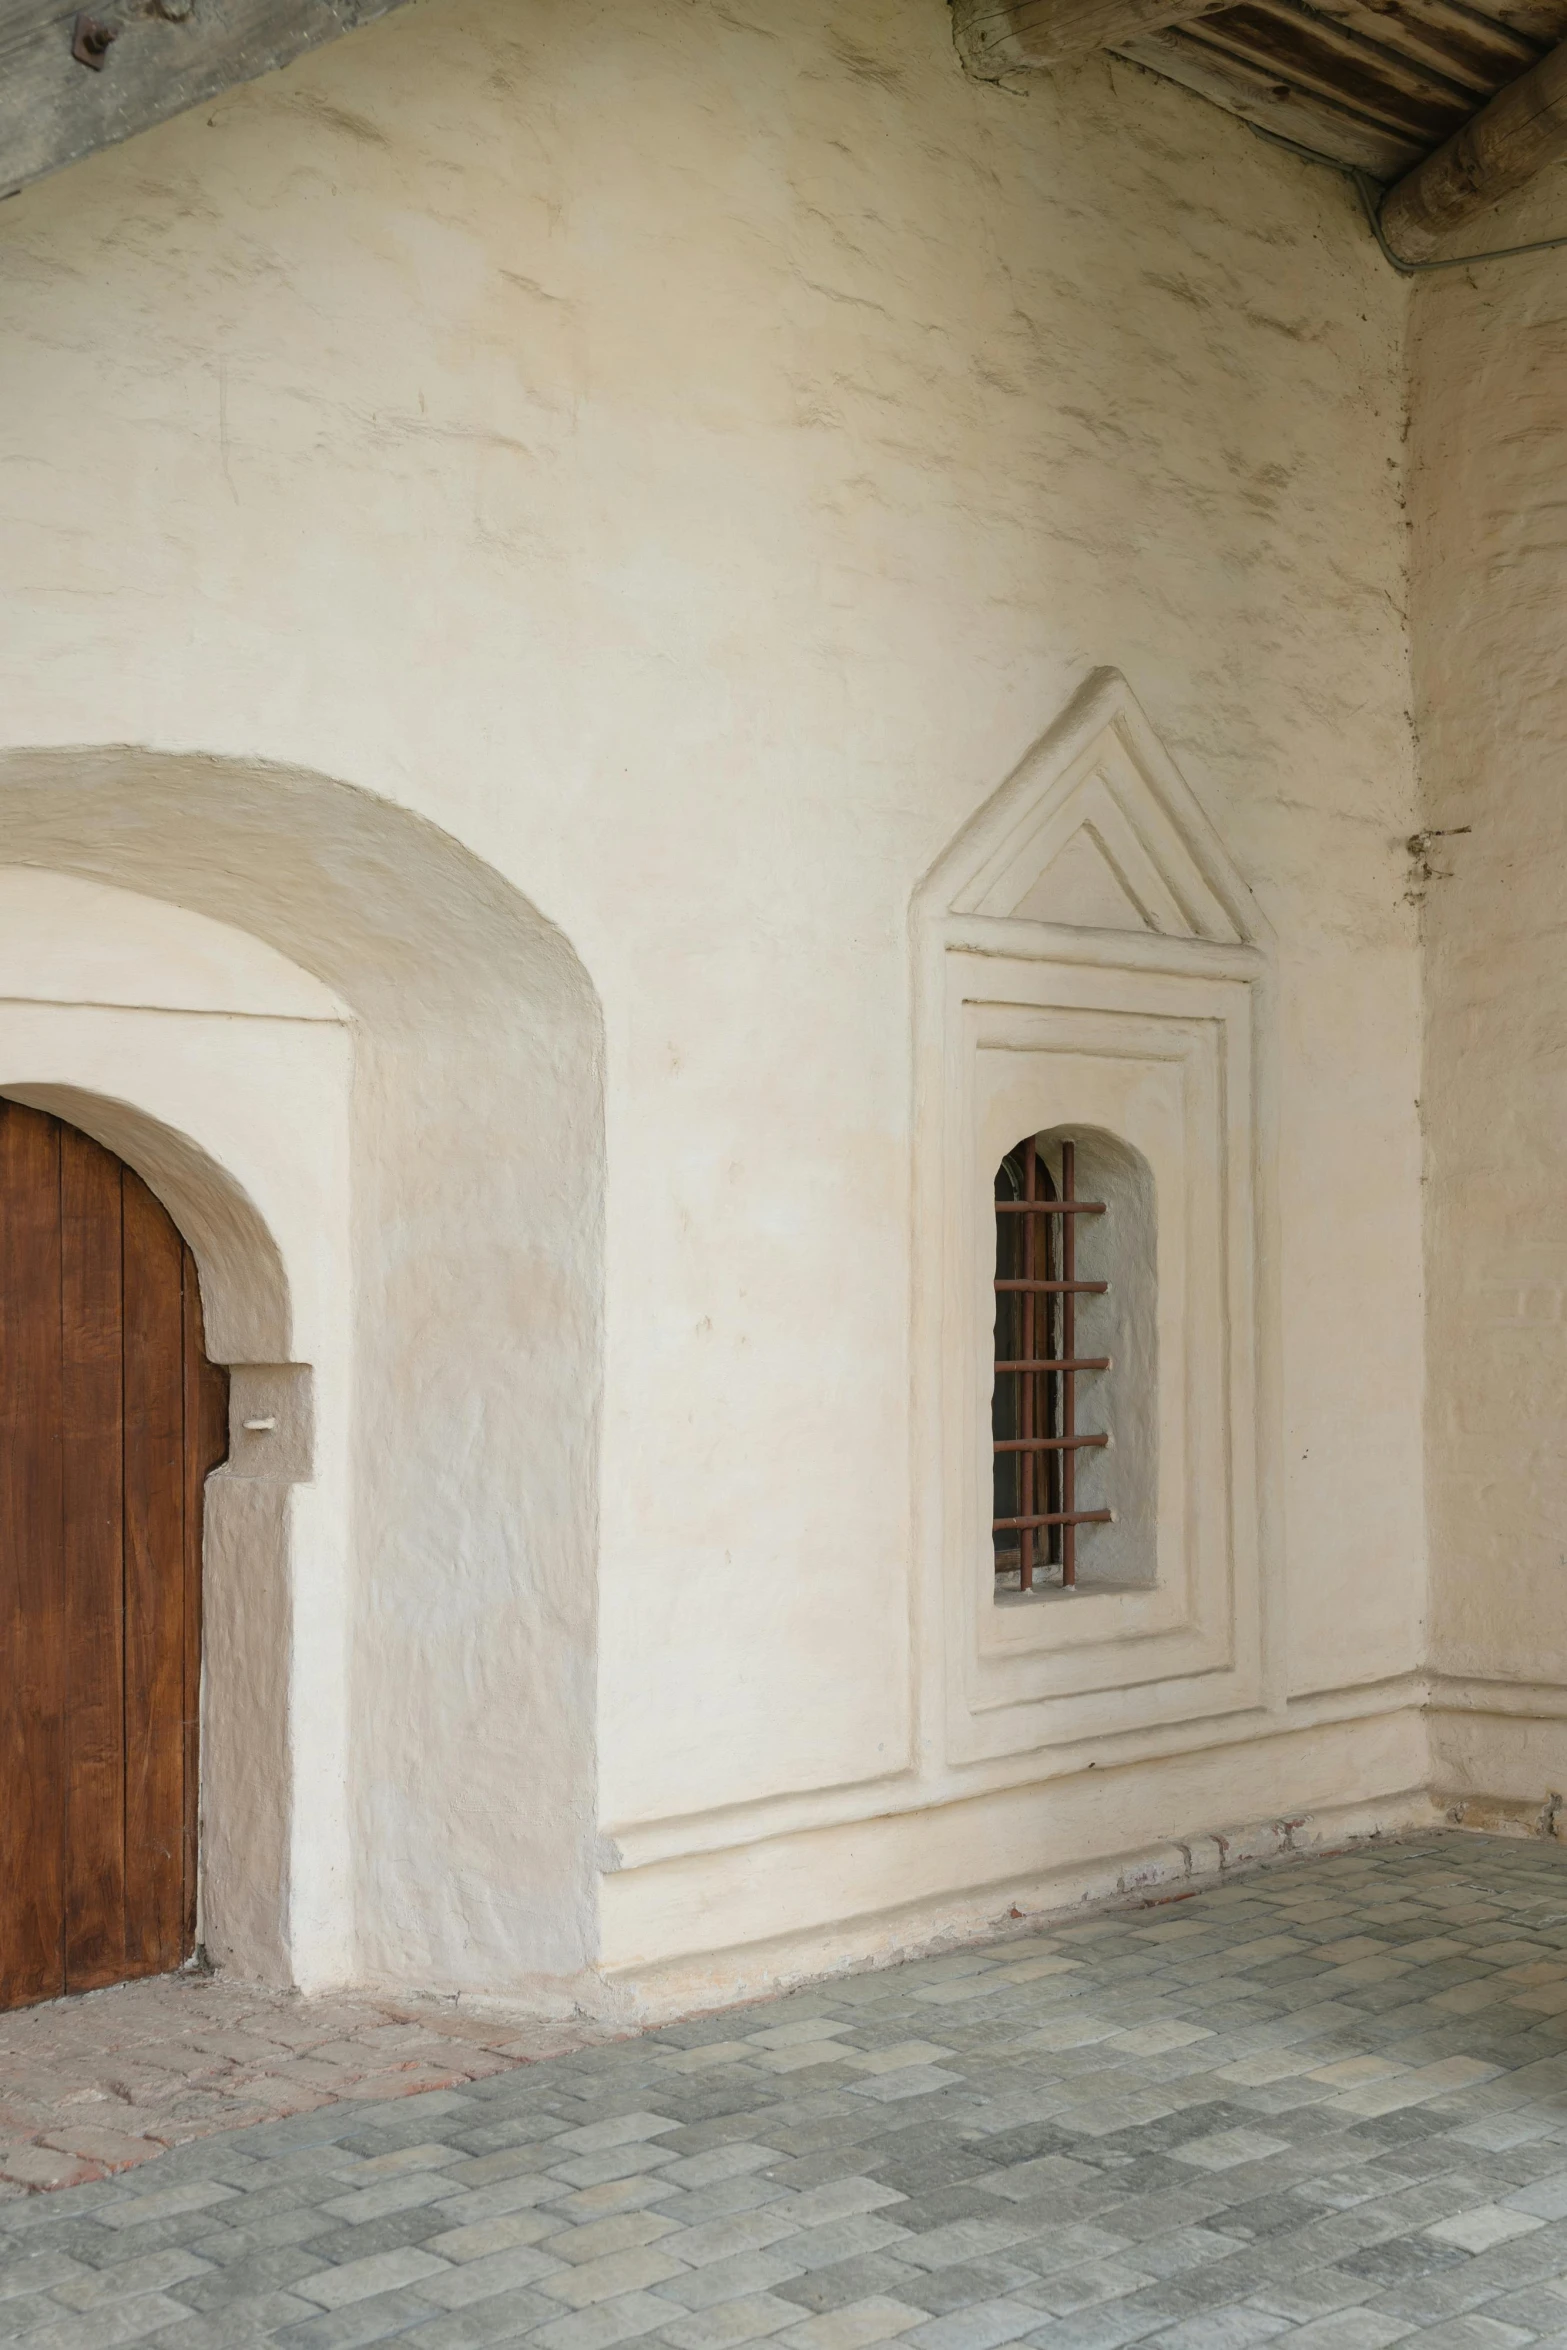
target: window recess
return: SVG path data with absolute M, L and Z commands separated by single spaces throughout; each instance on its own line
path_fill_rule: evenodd
M 1077 1527 L 1112 1523 L 1111 1508 L 1079 1508 L 1078 1454 L 1108 1447 L 1109 1432 L 1080 1430 L 1078 1381 L 1111 1368 L 1111 1357 L 1078 1354 L 1078 1298 L 1107 1294 L 1109 1282 L 1078 1278 L 1078 1217 L 1104 1217 L 1106 1202 L 1080 1199 L 1076 1193 L 1077 1146 L 1069 1139 L 1060 1143 L 1060 1180 L 1055 1181 L 1032 1135 L 1007 1154 L 996 1175 L 995 1374 L 992 1405 L 995 1569 L 998 1591 L 1032 1592 L 1038 1575 L 1065 1590 L 1077 1586 Z

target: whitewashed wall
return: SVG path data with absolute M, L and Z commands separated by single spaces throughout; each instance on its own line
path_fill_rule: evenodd
M 603 1007 L 607 1153 L 597 1761 L 609 1963 L 622 1970 L 777 1937 L 779 1967 L 846 1947 L 843 1919 L 909 1909 L 893 1940 L 959 1897 L 1079 1873 L 1165 1838 L 1285 1811 L 1396 1808 L 1426 1776 L 1414 1681 L 1422 1575 L 1417 943 L 1401 844 L 1415 822 L 1403 614 L 1401 288 L 1372 252 L 1344 191 L 1194 98 L 1102 59 L 1017 95 L 963 81 L 940 0 L 434 0 L 29 192 L 0 210 L 0 728 L 13 746 L 127 745 L 243 764 L 246 827 L 266 824 L 265 762 L 357 787 L 439 824 L 566 936 Z M 1105 1772 L 1090 1740 L 1034 1779 L 955 1778 L 915 1742 L 896 1649 L 910 1577 L 910 898 L 922 874 L 1091 669 L 1122 669 L 1262 906 L 1276 941 L 1275 1451 L 1262 1700 L 1218 1737 L 1199 1720 Z M 358 1966 L 372 1974 L 502 1988 L 571 1965 L 576 1932 L 519 1926 L 518 1907 L 590 1919 L 579 1837 L 522 1833 L 531 1806 L 593 1800 L 591 1742 L 571 1677 L 588 1618 L 515 1584 L 526 1563 L 449 1558 L 432 1532 L 370 1558 L 361 1525 Z M 456 1465 L 477 1422 L 527 1461 L 528 1421 L 506 1390 L 418 1392 L 416 1331 L 402 1361 L 422 1444 Z M 192 801 L 190 838 L 106 875 L 190 901 L 210 858 Z M 499 1215 L 498 1193 L 460 1178 L 472 1137 L 452 1114 L 440 1218 Z M 394 1185 L 369 1216 L 388 1251 L 419 1233 L 419 1201 Z M 314 971 L 326 952 L 269 904 L 267 935 Z M 493 1668 L 515 1594 L 531 1679 Z M 418 1652 L 418 1758 L 399 1753 L 407 1656 Z M 578 1323 L 560 1375 L 592 1384 Z M 418 993 L 412 949 L 377 976 Z M 198 899 L 233 922 L 242 886 Z
M 1562 482 L 1567 463 L 1567 334 L 1560 253 L 1434 277 L 1418 293 L 1413 330 L 1416 701 L 1427 823 L 1447 835 L 1430 841 L 1424 882 L 1430 1014 L 1423 1090 L 1429 1131 L 1430 1467 L 1436 1785 L 1475 1817 L 1537 1817 L 1567 1786 L 1567 1165 L 1567 950 L 1562 923 L 1563 872 L 1567 869 L 1567 682 L 1562 651 Z M 1567 179 L 1559 171 L 1452 242 L 1464 251 L 1557 234 L 1567 205 Z

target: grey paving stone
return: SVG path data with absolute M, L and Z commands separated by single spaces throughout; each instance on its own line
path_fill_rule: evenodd
M 1567 2316 L 1567 2279 L 1563 2279 L 1561 2291 L 1554 2291 L 1548 2286 L 1530 2286 L 1518 2292 L 1498 2294 L 1484 2304 L 1487 2315 L 1502 2322 L 1520 2325 L 1536 2334 L 1547 2334 L 1561 2329 Z
M 415 2324 L 395 2338 L 400 2350 L 492 2350 L 509 2350 L 529 2336 L 537 2316 L 522 2300 L 514 2304 L 494 2299 L 457 2312 L 448 2312 Z
M 923 2290 L 930 2278 L 889 2253 L 869 2253 L 785 2277 L 769 2289 L 778 2297 L 814 2313 L 823 2313 L 869 2297 L 886 2296 L 918 2308 L 930 2308 Z
M 189 2315 L 179 2302 L 161 2294 L 136 2295 L 120 2305 L 83 2312 L 60 2311 L 11 2339 L 25 2342 L 30 2350 L 117 2350 L 123 2345 L 145 2341 L 163 2327 Z
M 1365 2279 L 1347 2280 L 1360 2286 L 1356 2298 L 1390 2314 L 1406 2318 L 1422 2326 L 1430 2326 L 1459 2314 L 1465 2314 L 1496 2298 L 1501 2288 L 1475 2276 L 1472 2265 L 1397 2283 L 1374 2295 L 1367 2290 Z
M 1192 2318 L 1151 2338 L 1165 2350 L 1252 2350 L 1252 2346 L 1286 2330 L 1283 2321 L 1256 2310 L 1237 2307 Z
M 1129 2259 L 1111 2259 L 1083 2263 L 1032 2281 L 1025 2291 L 1027 2298 L 1053 2314 L 1063 2316 L 1077 2310 L 1133 2294 L 1155 2281 L 1151 2271 Z
M 41 2293 L 19 2294 L 8 2297 L 0 2306 L 0 2343 L 17 2342 L 46 2321 L 59 2317 L 62 2305 L 59 2300 Z
M 917 2326 L 901 2337 L 919 2350 L 999 2350 L 999 2346 L 1016 2341 L 1037 2328 L 1041 2317 L 1037 2306 L 1007 2298 L 978 2302 Z
M 865 2289 L 881 2292 L 938 2316 L 975 2303 L 1005 2299 L 1018 2294 L 1027 2299 L 1027 2288 L 1038 2281 L 1033 2271 L 1002 2258 L 955 2264 L 933 2271 L 921 2271 L 879 2255 L 888 2275 Z M 809 2278 L 790 2290 L 803 2299 L 802 2287 L 816 2281 Z M 832 2277 L 835 2271 L 816 2272 L 818 2277 Z M 871 2267 L 878 2256 L 872 2258 L 862 2266 Z
M 394 2340 L 408 2331 L 411 2325 L 430 2314 L 429 2306 L 409 2291 L 396 2291 L 369 2297 L 333 2311 L 323 2312 L 285 2327 L 276 2337 L 285 2350 L 362 2350 L 362 2346 Z
M 665 2280 L 658 2288 L 658 2297 L 691 2311 L 768 2290 L 778 2290 L 802 2273 L 797 2263 L 776 2246 L 687 2271 Z
M 385 2293 L 447 2271 L 448 2265 L 439 2258 L 412 2247 L 400 2247 L 394 2250 L 366 2255 L 331 2266 L 315 2268 L 297 2282 L 301 2297 L 334 2309 L 354 2301 Z
M 1508 2327 L 1481 2315 L 1456 2319 L 1427 2331 L 1422 2338 L 1423 2350 L 1518 2350 L 1532 2338 L 1522 2329 Z
M 1134 2306 L 1129 2300 L 1120 2300 L 1073 2314 L 1025 2337 L 1030 2350 L 1123 2350 L 1124 2345 L 1147 2339 L 1159 2331 L 1166 2321 L 1158 2314 Z
M 1465 2255 L 1456 2247 L 1434 2243 L 1428 2238 L 1393 2237 L 1349 2253 L 1338 2263 L 1345 2273 L 1363 2279 L 1369 2293 L 1379 2287 L 1428 2275 L 1439 2268 L 1463 2262 Z
M 296 2245 L 260 2249 L 244 2259 L 219 2267 L 209 2264 L 195 2265 L 184 2278 L 171 2275 L 167 2289 L 194 2312 L 208 2314 L 279 2291 L 289 2291 L 300 2279 L 317 2271 L 321 2264 L 310 2249 Z M 105 2290 L 113 2290 L 113 2274 L 100 2280 Z M 157 2256 L 169 2260 L 191 2257 L 177 2252 Z
M 19 2321 L 4 2318 L 3 2305 L 10 2298 L 49 2292 L 59 2285 L 95 2272 L 59 2247 L 40 2245 L 30 2249 L 21 2257 L 6 2261 L 0 2255 L 0 2323 L 10 2323 L 16 2331 Z
M 1303 2324 L 1346 2307 L 1365 2304 L 1366 2297 L 1363 2279 L 1348 2277 L 1331 2268 L 1314 2268 L 1259 2285 L 1248 2298 L 1252 2305 Z M 1388 2315 L 1396 2316 L 1396 2308 L 1388 2308 Z
M 540 2350 L 612 2350 L 613 2345 L 653 2332 L 667 2317 L 668 2305 L 649 2294 L 635 2293 L 547 2322 L 530 2331 L 526 2339 Z
M 675 2350 L 738 2350 L 739 2345 L 765 2339 L 799 2322 L 799 2307 L 767 2293 L 733 2300 L 687 2317 L 668 2321 L 660 2328 L 660 2339 L 673 2345 Z
M 279 2340 L 285 2327 L 316 2315 L 310 2305 L 282 2292 L 266 2295 L 217 2313 L 190 2316 L 147 2338 L 147 2350 L 266 2350 Z
M 669 2350 L 728 2350 L 777 2336 L 784 2350 L 865 2350 L 874 2339 L 912 2338 L 920 2350 L 983 2350 L 1017 2338 L 1041 2350 L 1110 2350 L 1152 2339 L 1180 2350 L 1242 2350 L 1278 2335 L 1315 2350 L 1377 2350 L 1409 2336 L 1447 2350 L 1492 2350 L 1567 2333 L 1553 2279 L 1567 2276 L 1567 2017 L 1511 2004 L 1530 1987 L 1511 1970 L 1567 1963 L 1567 1859 L 1550 1846 L 1442 1836 L 1264 1871 L 1180 1905 L 1056 1922 L 1011 1941 L 844 1981 L 407 2100 L 341 2106 L 192 2145 L 117 2181 L 0 2205 L 0 2344 L 55 2350 L 47 2329 L 92 2322 L 91 2350 L 154 2310 L 153 2350 L 333 2350 L 404 2337 L 420 2350 L 601 2350 L 652 2335 Z

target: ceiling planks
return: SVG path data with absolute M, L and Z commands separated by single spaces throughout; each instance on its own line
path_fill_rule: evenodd
M 1274 62 L 1241 54 L 1221 41 L 1187 39 L 1183 33 L 1161 33 L 1118 45 L 1116 53 L 1203 96 L 1256 127 L 1385 181 L 1402 176 L 1425 152 L 1420 142 L 1353 102 L 1317 96 L 1291 83 Z
M 996 80 L 1013 71 L 1045 69 L 1092 50 L 1117 47 L 1125 38 L 1202 13 L 1213 0 L 951 0 L 955 41 L 967 70 L 976 78 Z
M 1095 46 L 1128 59 L 1211 100 L 1253 125 L 1385 183 L 1400 181 L 1478 121 L 1498 92 L 1532 74 L 1567 31 L 1567 0 L 1508 0 L 1484 10 L 1461 0 L 1237 0 L 1200 10 L 1163 0 L 953 0 L 959 45 L 971 69 L 990 75 L 1052 63 Z M 1477 167 L 1473 153 L 1453 147 L 1440 197 L 1429 184 L 1427 206 L 1447 215 L 1461 201 Z M 1507 116 L 1494 124 L 1487 151 L 1516 169 L 1529 138 L 1507 132 Z
M 1559 44 L 1528 72 L 1502 89 L 1485 107 L 1389 191 L 1382 208 L 1383 232 L 1398 258 L 1416 263 L 1432 258 L 1445 236 L 1533 178 L 1539 171 L 1567 155 L 1567 45 Z

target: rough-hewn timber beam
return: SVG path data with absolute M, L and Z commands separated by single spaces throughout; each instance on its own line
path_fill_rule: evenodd
M 400 0 L 88 0 L 85 9 L 63 8 L 49 0 L 0 0 L 0 195 L 260 75 L 398 5 Z
M 1096 49 L 1112 47 L 1135 36 L 1205 15 L 1225 0 L 952 0 L 955 40 L 964 65 L 977 78 L 995 80 L 1012 71 L 1047 68 Z
M 1382 205 L 1382 228 L 1394 253 L 1410 261 L 1431 258 L 1446 235 L 1534 177 L 1545 166 L 1567 155 L 1567 43 L 1563 43 L 1491 99 L 1471 120 L 1393 186 Z

